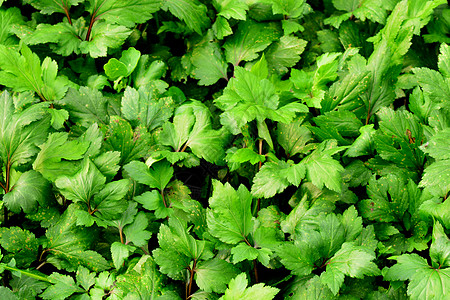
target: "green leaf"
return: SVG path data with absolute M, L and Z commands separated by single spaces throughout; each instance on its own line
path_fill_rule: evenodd
M 224 295 L 219 300 L 233 300 L 237 299 L 248 300 L 255 299 L 266 300 L 270 300 L 274 298 L 279 291 L 279 289 L 273 287 L 267 286 L 263 283 L 259 283 L 247 288 L 248 284 L 247 278 L 245 273 L 241 273 L 234 278 L 229 282 L 228 287 Z
M 224 59 L 218 43 L 210 40 L 212 37 L 212 32 L 209 33 L 202 42 L 196 45 L 193 51 L 190 59 L 193 66 L 192 75 L 194 78 L 199 79 L 199 85 L 211 85 L 216 83 L 219 79 L 223 78 L 228 80 L 227 69 L 227 64 Z
M 306 145 L 312 138 L 311 132 L 306 126 L 302 125 L 303 121 L 304 120 L 300 119 L 293 122 L 287 123 L 279 123 L 277 126 L 277 140 L 279 144 L 283 147 L 288 157 L 290 157 L 302 152 L 303 149 L 305 149 Z
M 346 156 L 355 157 L 372 154 L 374 146 L 373 137 L 376 131 L 373 124 L 367 124 L 369 125 L 362 126 L 359 130 L 360 134 L 355 140 L 351 146 L 349 147 L 345 153 Z
M 102 57 L 107 56 L 107 52 L 108 48 L 116 48 L 122 45 L 131 33 L 131 30 L 124 26 L 111 24 L 101 20 L 94 23 L 92 27 L 91 34 L 89 40 L 85 40 L 80 43 L 79 47 L 82 54 L 89 54 L 93 58 Z M 111 1 L 105 0 L 103 1 L 113 2 Z M 138 15 L 143 15 L 139 13 Z
M 335 142 L 332 140 L 328 140 L 321 143 L 318 149 L 314 150 L 310 155 L 301 162 L 306 169 L 306 178 L 320 189 L 324 186 L 337 192 L 341 192 L 342 188 L 342 179 L 341 174 L 344 169 L 337 160 L 333 159 L 331 155 L 345 149 L 345 147 L 335 147 Z
M 104 65 L 105 74 L 107 75 L 109 79 L 114 80 L 123 77 L 128 77 L 133 72 L 136 67 L 141 55 L 140 51 L 139 51 L 132 47 L 122 52 L 120 60 L 113 58 L 109 60 L 107 64 Z
M 25 0 L 24 2 L 32 5 L 34 8 L 39 9 L 42 14 L 52 14 L 56 12 L 60 13 L 64 13 L 70 10 L 71 6 L 75 6 L 79 4 L 83 0 L 67 0 L 63 1 L 47 0 Z
M 439 269 L 435 269 L 429 266 L 426 260 L 418 255 L 414 253 L 412 254 L 406 254 L 399 256 L 394 256 L 390 258 L 397 260 L 397 263 L 386 271 L 384 270 L 384 276 L 385 280 L 409 280 L 408 289 L 408 295 L 413 299 L 444 299 L 448 296 L 449 292 L 447 287 L 450 281 L 450 268 Z
M 213 181 L 213 194 L 209 201 L 210 208 L 207 212 L 207 220 L 208 228 L 211 234 L 223 242 L 228 243 L 236 244 L 247 238 L 253 227 L 253 223 L 251 211 L 252 197 L 249 191 L 242 185 L 236 191 L 227 183 L 224 185 L 217 181 Z
M 0 66 L 2 70 L 0 73 L 0 83 L 13 89 L 20 92 L 25 91 L 34 91 L 43 100 L 59 100 L 64 96 L 69 86 L 69 81 L 66 77 L 57 76 L 58 67 L 56 62 L 48 57 L 41 63 L 37 55 L 30 50 L 27 46 L 23 45 L 19 53 L 0 44 Z
M 354 16 L 362 21 L 366 21 L 366 18 L 372 21 L 377 23 L 384 24 L 387 16 L 387 13 L 385 5 L 378 1 L 373 0 L 369 1 L 356 0 L 352 1 L 338 0 L 333 0 L 333 5 L 339 10 L 348 12 L 338 16 L 334 16 L 329 18 L 325 20 L 325 24 L 330 24 L 333 26 L 338 28 L 342 22 Z
M 355 246 L 352 242 L 342 244 L 342 247 L 327 263 L 326 271 L 320 276 L 322 282 L 328 286 L 335 296 L 337 294 L 344 281 L 344 275 L 356 278 L 362 278 L 366 275 L 379 275 L 380 272 L 375 263 L 372 262 L 375 258 L 373 251 L 368 251 L 367 249 Z
M 95 211 L 95 216 L 104 219 L 116 219 L 127 209 L 128 205 L 127 201 L 124 198 L 130 188 L 131 182 L 127 179 L 122 179 L 120 180 L 114 181 L 107 184 L 97 193 L 89 204 L 92 210 Z
M 265 53 L 267 60 L 268 65 L 271 72 L 279 75 L 283 75 L 287 73 L 289 68 L 293 67 L 300 59 L 300 56 L 304 51 L 307 44 L 307 41 L 298 38 L 292 35 L 286 35 L 281 37 L 279 41 L 274 43 L 268 47 Z
M 2 299 L 9 300 L 16 300 L 20 299 L 13 293 L 13 291 L 6 287 L 2 286 L 0 286 L 0 297 L 2 297 Z
M 153 164 L 150 168 L 145 164 L 137 161 L 133 161 L 128 164 L 124 166 L 125 171 L 135 180 L 140 183 L 147 185 L 152 188 L 156 188 L 161 191 L 166 187 L 173 175 L 174 170 L 172 166 L 168 162 L 164 161 L 158 162 Z
M 377 180 L 373 176 L 371 179 L 367 188 L 367 193 L 370 198 L 371 199 L 363 200 L 359 203 L 359 210 L 362 216 L 369 219 L 384 222 L 393 222 L 397 220 L 401 220 L 404 214 L 409 207 L 410 197 L 404 179 L 392 174 L 388 174 L 388 175 Z
M 425 168 L 423 177 L 419 184 L 419 187 L 426 187 L 434 195 L 441 197 L 445 197 L 450 189 L 450 160 L 445 160 L 437 161 Z
M 428 142 L 420 147 L 424 152 L 428 154 L 432 157 L 438 160 L 443 160 L 450 159 L 450 154 L 448 150 L 450 146 L 450 128 L 445 128 L 445 129 L 436 133 L 432 138 L 428 140 Z
M 202 158 L 209 162 L 217 164 L 223 164 L 223 160 L 225 156 L 224 146 L 228 138 L 224 129 L 218 130 L 213 130 L 211 124 L 211 118 L 209 110 L 201 102 L 194 102 L 180 106 L 176 111 L 173 119 L 173 123 L 165 123 L 159 139 L 163 145 L 171 146 L 177 152 L 183 152 L 188 146 L 193 154 L 200 158 Z
M 73 294 L 79 292 L 84 292 L 84 289 L 76 285 L 73 278 L 67 275 L 63 275 L 55 272 L 48 277 L 51 283 L 54 284 L 47 288 L 40 296 L 44 299 L 66 299 Z
M 432 260 L 433 265 L 435 268 L 450 267 L 450 241 L 446 234 L 445 235 L 444 229 L 440 223 L 436 222 L 433 227 L 433 236 L 432 243 L 430 249 L 430 256 Z
M 144 1 L 127 0 L 118 2 L 113 0 L 89 0 L 90 5 L 89 10 L 92 10 L 92 14 L 93 18 L 103 19 L 110 23 L 114 23 L 130 27 L 134 26 L 136 24 L 143 23 L 152 18 L 152 14 L 158 11 L 162 4 L 162 0 L 142 0 Z
M 74 174 L 78 169 L 78 165 L 73 161 L 82 159 L 89 147 L 90 142 L 75 140 L 68 141 L 68 134 L 63 132 L 59 133 L 53 133 L 49 135 L 47 141 L 38 147 L 41 149 L 33 163 L 33 169 L 40 173 L 47 179 L 51 181 L 55 181 L 57 177 L 64 175 L 69 176 Z
M 211 246 L 207 242 L 194 239 L 188 232 L 185 224 L 175 217 L 169 218 L 169 226 L 162 224 L 158 236 L 159 248 L 153 251 L 153 255 L 160 268 L 161 272 L 175 279 L 180 277 L 182 272 L 190 266 L 191 261 L 195 260 L 196 261 L 202 259 L 206 260 L 212 258 Z
M 66 110 L 69 111 L 70 119 L 79 125 L 85 128 L 89 128 L 94 123 L 107 125 L 109 119 L 107 111 L 107 99 L 103 97 L 100 91 L 91 89 L 87 87 L 81 87 L 78 91 L 70 88 L 67 94 L 61 101 L 61 103 Z
M 301 181 L 305 176 L 306 171 L 304 165 L 300 164 L 295 165 L 291 165 L 283 161 L 276 162 L 278 163 L 272 162 L 265 163 L 254 178 L 251 191 L 253 196 L 269 198 L 274 196 L 274 195 L 283 191 L 291 184 L 298 186 L 301 182 Z
M 246 20 L 246 12 L 249 8 L 247 4 L 244 1 L 240 0 L 217 0 L 213 1 L 213 3 L 218 12 L 218 15 L 228 19 L 232 18 L 238 20 Z
M 141 88 L 137 92 L 134 88 L 126 87 L 122 101 L 122 105 L 121 109 L 124 116 L 127 120 L 134 122 L 134 124 L 141 124 L 148 128 L 149 132 L 161 126 L 167 122 L 172 115 L 175 105 L 172 97 L 167 97 L 157 98 L 154 92 L 148 92 L 147 89 Z
M 240 22 L 236 31 L 231 38 L 227 39 L 224 45 L 225 53 L 227 62 L 231 63 L 235 66 L 238 66 L 241 61 L 252 61 L 258 57 L 258 53 L 264 50 L 274 41 L 280 38 L 281 34 L 280 30 L 275 23 L 258 23 L 248 20 L 244 22 Z
M 0 44 L 7 46 L 17 44 L 17 40 L 14 36 L 12 31 L 12 26 L 16 26 L 23 23 L 23 18 L 20 11 L 19 7 L 12 7 L 5 10 L 0 10 L 0 36 L 1 36 L 0 40 Z
M 288 288 L 285 293 L 285 299 L 305 299 L 309 298 L 318 300 L 322 300 L 335 299 L 332 293 L 328 287 L 322 283 L 319 276 L 313 275 L 314 276 L 298 277 L 288 286 Z
M 131 242 L 137 247 L 142 247 L 146 245 L 151 237 L 151 232 L 146 230 L 148 226 L 149 222 L 144 212 L 139 212 L 132 223 L 125 226 L 123 231 L 126 237 L 126 244 Z
M 65 269 L 68 271 L 75 271 L 75 266 L 82 265 L 96 272 L 109 269 L 111 265 L 100 254 L 94 251 L 88 250 L 96 236 L 95 231 L 91 228 L 87 228 L 76 225 L 77 219 L 76 213 L 79 207 L 75 204 L 71 204 L 63 214 L 56 224 L 52 226 L 46 231 L 47 243 L 47 249 L 48 254 L 47 261 L 53 264 L 59 269 Z
M 133 130 L 129 122 L 118 116 L 115 115 L 110 117 L 110 122 L 106 129 L 104 144 L 105 150 L 117 151 L 121 153 L 120 162 L 121 165 L 125 164 L 133 160 L 144 157 L 149 151 L 148 145 L 151 143 L 151 138 L 145 126 L 139 125 Z
M 95 284 L 95 280 L 96 274 L 93 272 L 91 272 L 86 268 L 82 266 L 79 266 L 77 270 L 76 275 L 77 283 L 82 286 L 85 290 L 89 290 L 89 288 Z
M 299 243 L 292 244 L 290 243 L 283 243 L 275 252 L 280 256 L 281 262 L 287 269 L 292 271 L 292 273 L 298 276 L 302 276 L 310 274 L 313 270 L 314 262 L 317 258 L 317 257 L 309 246 L 305 244 Z
M 117 282 L 115 283 L 117 292 L 124 292 L 122 293 L 133 299 L 145 299 L 145 297 L 156 297 L 160 296 L 165 285 L 163 275 L 158 271 L 157 266 L 152 257 L 148 255 L 143 255 L 135 266 L 124 274 L 117 277 Z M 136 284 L 138 282 L 141 284 Z
M 12 187 L 10 191 L 3 196 L 3 200 L 7 208 L 13 212 L 20 213 L 21 209 L 26 213 L 31 213 L 37 210 L 38 203 L 43 207 L 51 199 L 50 192 L 50 184 L 41 174 L 33 170 L 29 170 L 21 175 Z
M 218 258 L 214 258 L 214 259 L 202 262 L 200 262 L 197 266 L 195 274 L 195 281 L 201 290 L 208 292 L 222 293 L 225 292 L 227 285 L 230 281 L 230 280 L 236 276 L 238 272 L 237 268 L 230 263 Z
M 117 270 L 119 270 L 122 266 L 124 262 L 129 256 L 130 255 L 130 251 L 133 252 L 134 248 L 132 246 L 118 242 L 114 242 L 111 246 L 111 254 L 114 265 Z
M 216 20 L 212 26 L 212 29 L 217 39 L 221 40 L 225 37 L 230 35 L 233 33 L 228 21 L 224 18 L 220 16 L 219 15 L 216 19 Z
M 34 234 L 25 229 L 22 229 L 18 227 L 12 227 L 8 228 L 0 228 L 0 241 L 2 248 L 11 253 L 5 256 L 4 261 L 8 260 L 10 257 L 15 259 L 18 266 L 23 267 L 28 267 L 32 262 L 36 260 L 38 253 L 38 246 L 39 248 L 38 240 L 36 239 Z
M 163 3 L 162 9 L 166 11 L 168 10 L 175 16 L 181 20 L 183 20 L 190 29 L 201 35 L 203 30 L 210 25 L 210 21 L 207 15 L 207 7 L 199 1 L 195 0 L 168 0 Z
M 149 191 L 135 197 L 134 200 L 139 203 L 143 205 L 143 208 L 154 212 L 156 218 L 161 219 L 167 218 L 171 214 L 171 210 L 169 204 L 163 200 L 161 193 L 155 190 Z
M 83 160 L 81 170 L 72 176 L 61 176 L 55 181 L 55 185 L 66 198 L 75 202 L 82 202 L 88 205 L 89 209 L 91 208 L 90 203 L 96 193 L 97 194 L 104 187 L 106 179 L 100 172 L 92 162 L 91 160 L 87 158 Z
M 298 112 L 307 112 L 307 107 L 299 103 L 294 102 L 283 106 L 279 104 L 279 97 L 276 93 L 276 89 L 272 82 L 265 78 L 261 78 L 257 73 L 257 68 L 250 71 L 236 66 L 233 79 L 232 77 L 224 90 L 223 95 L 215 100 L 215 104 L 224 111 L 221 116 L 220 121 L 232 134 L 240 134 L 243 126 L 251 121 L 256 120 L 261 123 L 267 118 L 277 122 L 288 123 L 292 121 Z M 265 65 L 265 60 L 263 57 L 260 62 Z

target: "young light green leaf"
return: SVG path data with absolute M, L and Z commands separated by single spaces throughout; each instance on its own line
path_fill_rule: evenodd
M 246 20 L 246 12 L 249 8 L 245 1 L 239 0 L 213 0 L 213 4 L 216 8 L 218 12 L 218 15 L 228 19 L 232 18 L 238 20 Z
M 17 39 L 14 37 L 12 27 L 15 26 L 20 25 L 24 23 L 19 7 L 12 7 L 5 10 L 0 10 L 0 44 L 7 46 L 13 45 L 17 44 Z
M 398 261 L 396 264 L 387 270 L 383 270 L 384 280 L 400 280 L 402 281 L 409 280 L 408 289 L 408 294 L 413 300 L 426 299 L 434 299 L 439 298 L 444 299 L 449 295 L 448 286 L 450 282 L 450 268 L 436 269 L 430 267 L 425 259 L 415 253 L 411 254 L 406 254 L 390 257 Z
M 263 283 L 259 283 L 247 288 L 248 284 L 247 278 L 245 273 L 241 273 L 234 278 L 229 282 L 228 287 L 223 296 L 218 300 L 233 300 L 237 299 L 248 300 L 255 299 L 266 300 L 270 300 L 274 298 L 279 291 L 279 289 L 273 287 L 267 286 Z
M 51 283 L 55 284 L 50 286 L 40 295 L 44 299 L 56 299 L 60 300 L 66 299 L 70 296 L 75 293 L 83 293 L 84 289 L 75 284 L 74 279 L 68 275 L 64 275 L 54 272 L 48 277 Z
M 118 270 L 122 267 L 124 262 L 135 249 L 136 248 L 130 245 L 124 244 L 123 244 L 119 242 L 114 242 L 111 246 L 111 254 L 114 265 L 117 270 Z
M 304 51 L 307 44 L 307 41 L 298 38 L 292 35 L 286 35 L 281 37 L 279 41 L 274 43 L 267 48 L 265 55 L 270 71 L 275 74 L 282 75 L 287 73 L 289 68 L 293 67 L 300 59 L 300 56 Z
M 148 226 L 149 222 L 144 212 L 139 212 L 132 223 L 125 226 L 123 231 L 126 237 L 126 244 L 131 242 L 137 247 L 142 247 L 146 245 L 151 237 L 151 232 L 146 230 Z
M 122 52 L 120 60 L 113 58 L 109 60 L 107 64 L 104 65 L 105 74 L 107 75 L 109 79 L 114 80 L 123 77 L 128 77 L 133 72 L 136 67 L 141 55 L 140 51 L 139 51 L 132 47 Z
M 430 249 L 430 256 L 432 260 L 432 263 L 434 267 L 439 269 L 443 267 L 450 267 L 450 241 L 447 235 L 445 234 L 444 229 L 440 223 L 436 222 L 433 227 L 433 234 L 432 243 Z
M 214 259 L 201 262 L 197 265 L 195 276 L 195 281 L 201 290 L 208 292 L 222 293 L 225 292 L 227 285 L 230 281 L 233 278 L 237 275 L 238 269 L 228 262 L 224 260 L 218 258 L 214 258 Z
M 136 161 L 133 161 L 128 164 L 124 166 L 125 171 L 135 180 L 140 183 L 147 185 L 152 188 L 156 188 L 161 191 L 166 187 L 172 177 L 174 172 L 173 168 L 169 163 L 165 161 L 161 161 L 153 164 L 150 168 L 144 163 Z
M 320 277 L 322 282 L 328 286 L 335 296 L 337 294 L 344 281 L 344 275 L 356 278 L 362 278 L 366 275 L 379 275 L 380 272 L 376 264 L 371 261 L 375 259 L 375 255 L 373 252 L 361 247 L 355 246 L 351 241 L 343 244 L 341 249 L 328 261 L 326 270 Z
M 210 208 L 207 212 L 207 220 L 208 228 L 211 234 L 226 243 L 236 244 L 247 238 L 253 227 L 253 223 L 251 211 L 252 197 L 249 191 L 242 185 L 236 191 L 227 183 L 224 185 L 217 181 L 213 181 L 213 194 L 209 201 Z
M 41 63 L 37 55 L 30 50 L 27 46 L 22 45 L 20 54 L 14 50 L 10 49 L 3 45 L 0 45 L 0 66 L 2 70 L 0 73 L 0 83 L 6 86 L 11 87 L 16 91 L 34 91 L 43 100 L 59 100 L 64 96 L 69 86 L 69 81 L 66 77 L 57 76 L 57 63 L 48 57 Z

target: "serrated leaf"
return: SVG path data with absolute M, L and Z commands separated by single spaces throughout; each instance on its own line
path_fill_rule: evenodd
M 50 197 L 50 184 L 41 174 L 33 170 L 31 170 L 22 174 L 12 187 L 10 191 L 3 196 L 3 200 L 7 208 L 13 212 L 18 213 L 22 210 L 26 213 L 33 213 L 37 208 L 38 204 L 43 206 L 48 203 Z
M 151 232 L 146 230 L 148 226 L 149 222 L 144 212 L 139 212 L 132 223 L 125 226 L 124 229 L 124 233 L 126 237 L 126 244 L 131 242 L 137 247 L 141 247 L 146 245 L 151 236 Z
M 446 128 L 436 133 L 427 143 L 421 146 L 421 150 L 428 154 L 432 157 L 436 159 L 441 160 L 450 159 L 450 154 L 448 150 L 450 146 L 450 128 Z
M 405 212 L 409 207 L 410 200 L 406 185 L 404 180 L 392 174 L 388 174 L 388 175 L 377 180 L 373 176 L 371 179 L 367 188 L 367 193 L 370 198 L 371 199 L 363 200 L 359 203 L 359 208 L 360 212 L 363 217 L 382 222 L 392 222 L 396 220 L 400 220 Z
M 283 243 L 275 252 L 280 256 L 281 262 L 287 269 L 292 271 L 292 273 L 298 276 L 302 276 L 310 274 L 313 270 L 314 260 L 317 258 L 312 251 L 311 248 L 304 244 L 300 243 L 290 244 L 292 243 Z
M 327 140 L 320 144 L 321 146 L 300 163 L 306 168 L 306 178 L 320 189 L 324 186 L 332 190 L 339 192 L 342 190 L 342 180 L 341 173 L 344 169 L 337 160 L 334 160 L 331 155 L 345 149 L 345 147 L 334 148 L 332 140 Z
M 241 273 L 234 278 L 229 282 L 228 287 L 223 296 L 218 299 L 223 300 L 233 300 L 237 299 L 248 300 L 255 299 L 266 300 L 270 300 L 274 298 L 279 291 L 279 289 L 273 287 L 267 286 L 263 283 L 256 284 L 248 288 L 248 283 L 247 278 L 245 273 Z
M 292 67 L 300 60 L 300 56 L 304 51 L 307 44 L 307 41 L 298 38 L 292 35 L 286 35 L 281 37 L 279 41 L 274 43 L 268 47 L 265 53 L 265 57 L 267 58 L 268 65 L 272 73 L 283 75 L 288 72 L 288 69 Z
M 103 97 L 100 91 L 91 89 L 87 87 L 81 87 L 78 91 L 70 88 L 67 95 L 60 101 L 64 108 L 69 111 L 70 119 L 76 123 L 83 127 L 88 128 L 94 123 L 106 125 L 108 121 L 107 104 L 107 99 Z
M 433 163 L 424 169 L 424 173 L 418 187 L 426 187 L 434 195 L 441 197 L 445 197 L 450 189 L 450 160 L 441 160 Z
M 124 274 L 117 277 L 116 289 L 126 294 L 134 299 L 144 299 L 142 295 L 153 297 L 161 296 L 164 286 L 164 278 L 158 270 L 155 262 L 152 257 L 148 255 L 143 255 L 135 266 Z M 137 282 L 142 283 L 137 285 Z
M 224 260 L 218 258 L 214 258 L 214 259 L 199 263 L 197 266 L 195 274 L 195 281 L 201 290 L 208 292 L 223 293 L 226 289 L 227 285 L 231 279 L 235 277 L 238 271 L 232 264 Z
M 144 157 L 149 151 L 148 145 L 151 143 L 151 138 L 145 126 L 140 125 L 133 129 L 129 122 L 118 116 L 115 115 L 110 117 L 110 122 L 106 129 L 104 144 L 105 150 L 118 151 L 121 153 L 120 160 L 120 164 L 123 165 L 133 160 Z
M 429 266 L 426 260 L 415 253 L 411 254 L 407 254 L 391 257 L 397 261 L 397 263 L 386 271 L 383 270 L 385 280 L 410 280 L 408 287 L 408 295 L 413 299 L 431 299 L 440 298 L 445 299 L 449 292 L 447 287 L 450 281 L 450 268 L 439 269 L 435 269 Z
M 83 292 L 85 290 L 76 285 L 73 278 L 67 275 L 63 275 L 55 272 L 48 277 L 49 281 L 54 284 L 47 288 L 40 296 L 44 299 L 66 299 L 73 294 L 77 292 Z
M 306 172 L 305 167 L 301 164 L 291 165 L 283 161 L 276 162 L 269 162 L 264 164 L 254 178 L 251 191 L 253 196 L 269 198 L 274 196 L 274 195 L 283 191 L 291 184 L 298 186 L 304 177 Z
M 51 226 L 46 232 L 47 243 L 48 261 L 53 264 L 59 269 L 63 268 L 69 271 L 75 271 L 74 266 L 82 265 L 96 272 L 110 268 L 109 263 L 98 253 L 94 251 L 88 250 L 90 245 L 95 237 L 95 231 L 91 228 L 86 228 L 76 225 L 77 220 L 76 213 L 79 208 L 76 204 L 71 204 L 64 213 L 55 225 Z
M 277 127 L 277 140 L 279 144 L 283 147 L 287 155 L 290 157 L 302 152 L 306 145 L 312 138 L 311 132 L 307 127 L 302 125 L 303 121 L 300 119 L 293 122 L 287 123 L 279 123 Z
M 94 23 L 92 27 L 91 34 L 89 40 L 85 40 L 81 42 L 79 46 L 80 52 L 84 54 L 89 54 L 93 58 L 102 57 L 107 55 L 108 48 L 116 48 L 122 45 L 130 34 L 131 30 L 124 26 L 120 25 L 111 24 L 101 20 Z M 106 1 L 111 2 L 113 1 L 103 0 Z
M 228 69 L 227 64 L 224 59 L 218 43 L 210 40 L 209 38 L 205 38 L 201 43 L 196 45 L 192 52 L 190 59 L 193 67 L 192 73 L 191 73 L 194 78 L 199 79 L 199 85 L 211 85 L 215 83 L 222 78 L 228 80 L 227 69 Z
M 12 7 L 5 10 L 0 10 L 0 25 L 1 31 L 0 36 L 1 36 L 0 40 L 0 44 L 8 46 L 17 44 L 17 41 L 13 34 L 12 26 L 16 26 L 24 23 L 19 7 Z
M 258 57 L 258 52 L 262 51 L 268 47 L 272 42 L 281 36 L 281 30 L 273 23 L 257 23 L 250 20 L 244 22 L 240 22 L 238 27 L 233 36 L 226 41 L 224 45 L 225 53 L 227 62 L 231 63 L 235 66 L 238 66 L 241 61 L 252 61 Z
M 356 157 L 370 154 L 373 152 L 374 144 L 373 137 L 376 131 L 373 124 L 369 124 L 359 128 L 360 135 L 356 138 L 352 145 L 349 147 L 345 153 L 346 156 L 352 157 Z
M 11 253 L 5 256 L 4 261 L 8 260 L 9 257 L 13 257 L 16 261 L 19 267 L 28 267 L 32 261 L 36 260 L 38 252 L 38 242 L 33 233 L 25 229 L 22 229 L 18 227 L 12 227 L 8 228 L 0 228 L 0 243 L 3 249 Z
M 432 260 L 433 264 L 436 268 L 450 267 L 450 241 L 446 234 L 445 235 L 444 229 L 440 223 L 436 222 L 433 227 L 433 236 L 432 243 L 430 249 L 430 256 Z
M 213 194 L 209 201 L 210 208 L 207 212 L 207 220 L 208 228 L 211 234 L 226 243 L 231 243 L 236 244 L 245 239 L 252 229 L 253 223 L 251 211 L 252 197 L 249 191 L 242 185 L 236 191 L 227 183 L 224 185 L 217 181 L 213 181 Z
M 215 0 L 213 3 L 216 8 L 218 12 L 218 15 L 228 19 L 232 18 L 238 20 L 246 20 L 246 12 L 249 8 L 247 4 L 244 1 L 240 0 Z
M 166 0 L 161 8 L 166 11 L 168 10 L 175 16 L 180 19 L 184 21 L 189 28 L 199 34 L 202 34 L 202 31 L 210 25 L 210 21 L 207 15 L 207 7 L 199 1 L 195 0 Z
M 66 0 L 62 1 L 54 0 L 27 0 L 23 2 L 30 4 L 37 9 L 39 9 L 42 14 L 51 14 L 56 12 L 60 13 L 64 13 L 69 10 L 71 6 L 75 6 L 79 4 L 83 0 Z
M 91 208 L 95 213 L 95 217 L 100 217 L 103 219 L 115 219 L 119 217 L 127 208 L 128 204 L 124 198 L 130 188 L 131 182 L 127 179 L 123 179 L 107 183 L 98 193 L 97 193 L 89 204 Z
M 53 133 L 49 135 L 47 141 L 38 147 L 41 149 L 33 163 L 33 169 L 39 172 L 47 179 L 51 181 L 55 181 L 57 177 L 64 175 L 73 175 L 78 169 L 78 165 L 70 161 L 78 160 L 82 159 L 90 144 L 88 141 L 82 141 L 74 140 L 68 141 L 68 134 L 63 132 L 59 133 Z
M 328 286 L 335 296 L 337 294 L 344 281 L 344 275 L 356 278 L 362 278 L 366 275 L 379 275 L 380 272 L 375 263 L 371 261 L 375 259 L 375 254 L 363 248 L 360 248 L 351 243 L 344 243 L 339 251 L 328 261 L 326 270 L 320 277 L 323 283 L 328 285 Z
M 133 161 L 123 167 L 129 175 L 135 180 L 152 188 L 157 188 L 162 192 L 169 182 L 173 175 L 174 170 L 172 166 L 168 162 L 164 161 L 158 162 L 153 164 L 150 168 L 145 164 L 137 161 Z
M 193 154 L 199 158 L 202 158 L 209 162 L 217 164 L 223 164 L 223 160 L 225 156 L 224 146 L 228 136 L 224 129 L 218 130 L 213 130 L 211 124 L 211 118 L 209 110 L 200 102 L 193 102 L 179 107 L 175 113 L 173 123 L 167 123 L 163 125 L 163 130 L 160 136 L 160 142 L 164 145 L 171 146 L 177 152 L 182 152 L 189 147 Z
M 122 101 L 122 105 L 121 109 L 124 116 L 127 120 L 134 122 L 134 124 L 142 124 L 151 131 L 167 122 L 172 115 L 175 105 L 173 98 L 169 97 L 157 98 L 155 92 L 149 91 L 141 87 L 137 92 L 134 88 L 126 87 Z
M 55 181 L 55 185 L 66 198 L 76 202 L 80 201 L 85 203 L 90 207 L 90 202 L 93 198 L 104 186 L 106 179 L 98 170 L 95 166 L 90 159 L 84 159 L 82 165 L 81 170 L 72 176 L 61 176 Z
M 117 270 L 119 270 L 122 266 L 125 260 L 129 257 L 130 253 L 130 251 L 133 252 L 134 248 L 132 246 L 120 243 L 121 242 L 114 242 L 111 246 L 111 254 L 114 265 Z
M 0 73 L 0 83 L 20 92 L 25 91 L 34 91 L 43 100 L 59 100 L 64 96 L 69 86 L 69 81 L 66 77 L 57 76 L 57 63 L 48 57 L 41 63 L 37 55 L 30 50 L 27 46 L 23 45 L 19 53 L 0 44 L 0 67 L 3 69 Z

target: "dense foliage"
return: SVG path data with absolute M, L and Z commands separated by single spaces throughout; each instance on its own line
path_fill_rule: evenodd
M 450 7 L 443 0 L 212 0 L 13 0 L 0 2 L 0 164 L 1 208 L 0 247 L 1 299 L 327 299 L 450 299 L 450 151 Z

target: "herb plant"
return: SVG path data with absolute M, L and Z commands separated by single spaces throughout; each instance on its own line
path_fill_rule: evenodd
M 450 299 L 450 58 L 450 9 L 446 0 L 385 0 L 381 1 L 307 0 L 9 0 L 0 2 L 0 208 L 0 253 L 1 299 L 349 299 Z

